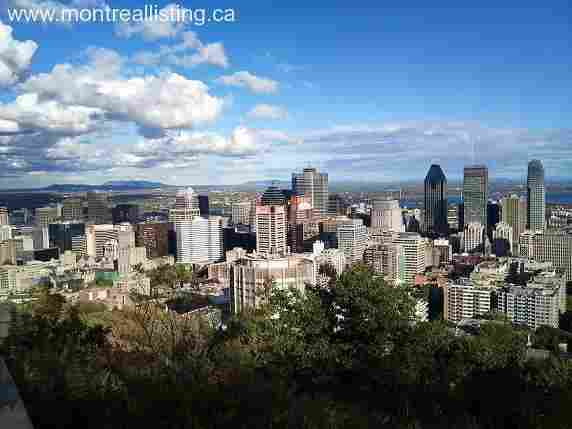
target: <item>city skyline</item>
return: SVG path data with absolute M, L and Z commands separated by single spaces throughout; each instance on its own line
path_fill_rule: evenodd
M 173 185 L 203 184 L 224 185 L 276 178 L 287 179 L 293 169 L 301 169 L 309 163 L 341 180 L 386 182 L 422 179 L 425 167 L 438 162 L 451 181 L 461 177 L 463 166 L 476 163 L 488 165 L 491 177 L 522 179 L 527 162 L 541 158 L 550 180 L 569 179 L 572 169 L 569 118 L 572 108 L 563 88 L 571 86 L 569 10 L 564 3 L 554 5 L 555 12 L 527 5 L 503 9 L 487 5 L 467 11 L 451 3 L 416 9 L 376 6 L 357 9 L 336 1 L 323 10 L 311 10 L 301 19 L 297 2 L 280 7 L 281 14 L 262 2 L 237 4 L 237 22 L 199 26 L 147 21 L 144 25 L 85 23 L 71 25 L 18 23 L 9 21 L 6 7 L 23 6 L 44 9 L 51 5 L 83 6 L 102 2 L 8 0 L 0 12 L 0 67 L 0 160 L 2 188 L 27 188 L 58 183 L 102 183 L 109 180 L 151 180 Z M 270 41 L 252 36 L 271 29 L 275 37 Z M 140 3 L 110 1 L 112 6 L 134 7 Z M 293 17 L 297 38 L 290 38 L 292 25 L 283 24 Z M 312 36 L 320 33 L 327 44 Z M 16 53 L 19 61 L 9 61 Z

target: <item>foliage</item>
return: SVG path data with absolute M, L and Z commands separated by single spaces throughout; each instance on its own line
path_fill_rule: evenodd
M 409 323 L 413 303 L 406 290 L 389 286 L 360 265 L 340 275 L 332 289 L 307 288 L 303 291 L 279 289 L 268 282 L 262 306 L 228 319 L 225 330 L 215 329 L 199 317 L 185 318 L 149 301 L 128 310 L 108 312 L 110 330 L 85 321 L 93 309 L 65 305 L 57 295 L 45 294 L 27 310 L 19 310 L 15 324 L 2 350 L 36 428 L 61 427 L 108 428 L 137 427 L 176 428 L 366 428 L 373 427 L 406 428 L 436 427 L 445 428 L 566 428 L 572 420 L 572 368 L 568 362 L 554 358 L 542 361 L 526 360 L 526 333 L 494 320 L 483 324 L 478 336 L 457 336 L 441 322 Z M 189 299 L 179 294 L 174 301 Z M 542 327 L 535 341 L 544 336 Z

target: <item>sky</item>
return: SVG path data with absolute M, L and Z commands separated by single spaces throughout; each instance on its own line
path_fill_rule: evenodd
M 204 11 L 205 17 L 218 16 L 210 22 L 166 20 L 98 22 L 15 22 L 14 10 L 39 11 L 126 9 L 143 9 L 144 2 L 124 0 L 0 0 L 0 189 L 44 186 L 56 183 L 101 183 L 111 180 L 151 180 L 173 185 L 237 184 L 253 180 L 288 179 L 293 171 L 311 165 L 328 172 L 332 181 L 386 182 L 422 180 L 432 163 L 439 163 L 449 179 L 461 178 L 464 164 L 487 164 L 492 178 L 524 179 L 528 160 L 542 159 L 548 179 L 572 179 L 572 6 L 565 1 L 537 2 L 476 2 L 472 8 L 460 2 L 320 1 L 204 0 L 145 3 L 167 13 L 178 7 Z

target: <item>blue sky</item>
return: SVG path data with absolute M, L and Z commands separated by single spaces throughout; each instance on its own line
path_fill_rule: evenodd
M 148 22 L 144 25 L 115 23 L 39 24 L 9 22 L 7 8 L 42 10 L 75 7 L 141 8 L 144 3 L 124 0 L 1 0 L 0 55 L 0 162 L 0 187 L 40 186 L 55 183 L 98 183 L 114 179 L 150 179 L 172 184 L 230 184 L 250 180 L 289 177 L 290 172 L 311 163 L 329 172 L 332 181 L 355 180 L 385 181 L 422 179 L 432 161 L 441 163 L 448 177 L 459 178 L 464 164 L 485 162 L 495 177 L 523 178 L 528 159 L 542 158 L 549 178 L 572 176 L 572 133 L 569 121 L 572 111 L 572 13 L 566 1 L 552 1 L 548 6 L 506 2 L 501 6 L 486 1 L 469 8 L 458 2 L 360 2 L 332 1 L 310 6 L 309 2 L 228 1 L 178 2 L 183 8 L 234 9 L 235 21 L 202 25 Z M 171 2 L 148 3 L 170 8 Z

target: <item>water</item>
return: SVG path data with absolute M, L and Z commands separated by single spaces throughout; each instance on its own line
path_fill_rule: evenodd
M 546 198 L 546 202 L 549 204 L 555 204 L 572 205 L 572 193 L 547 193 Z M 404 200 L 400 200 L 400 206 L 403 208 L 423 208 L 423 200 L 414 200 L 406 199 Z M 448 198 L 448 202 L 450 205 L 454 204 L 458 204 L 461 202 L 461 198 L 457 196 Z

